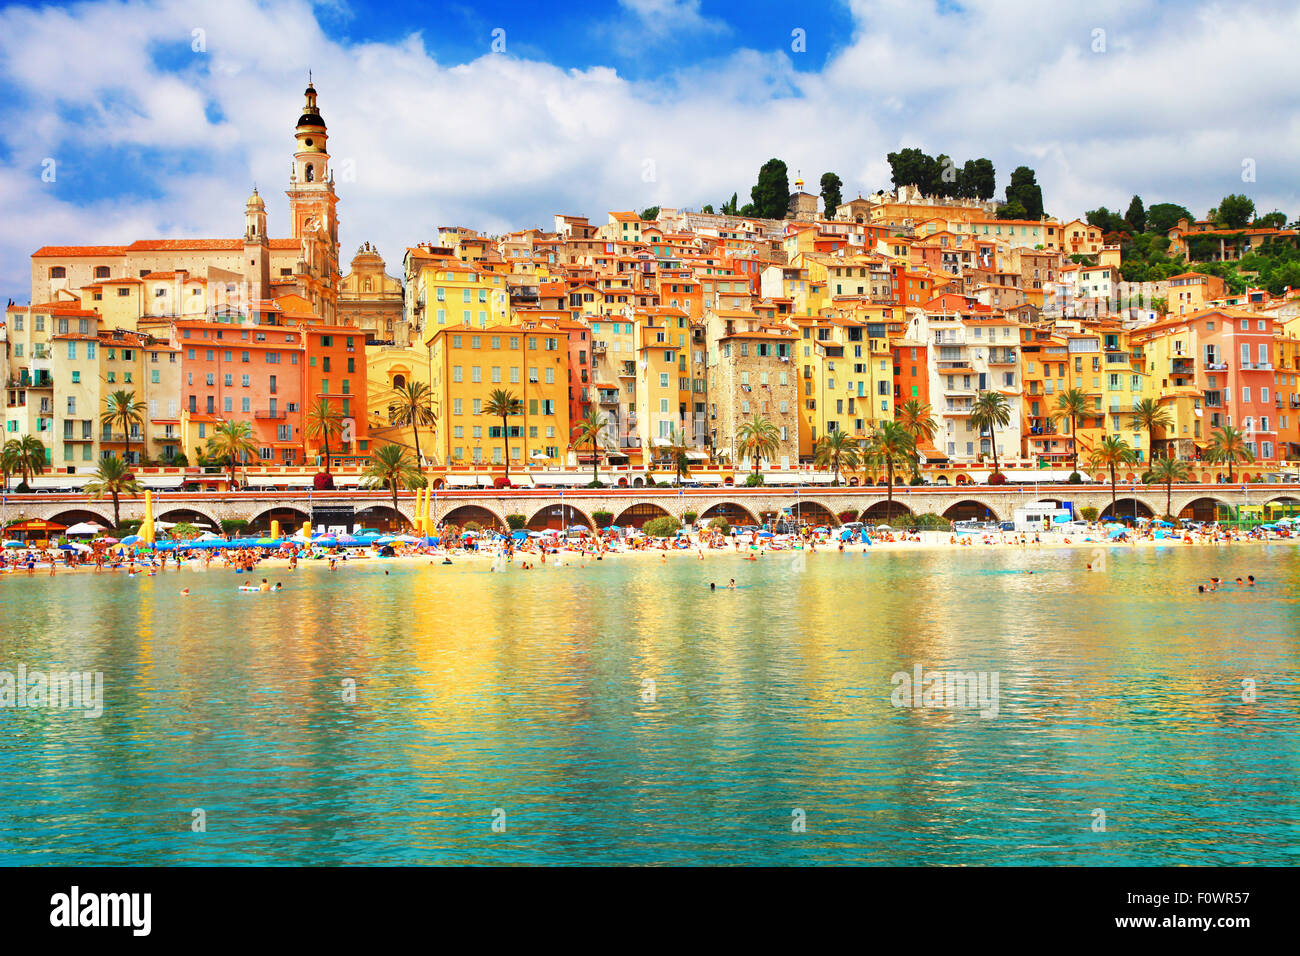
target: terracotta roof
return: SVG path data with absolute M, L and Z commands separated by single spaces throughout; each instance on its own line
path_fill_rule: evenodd
M 100 257 L 121 255 L 126 251 L 126 247 L 120 246 L 45 246 L 33 253 L 31 257 Z

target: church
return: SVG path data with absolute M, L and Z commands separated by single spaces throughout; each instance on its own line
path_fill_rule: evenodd
M 295 143 L 287 192 L 290 218 L 288 239 L 269 237 L 265 202 L 255 188 L 245 205 L 243 236 L 226 239 L 146 239 L 119 246 L 45 246 L 32 255 L 31 303 L 80 302 L 103 316 L 104 327 L 156 333 L 175 319 L 230 318 L 241 316 L 272 321 L 273 300 L 292 294 L 309 304 L 314 322 L 331 325 L 340 324 L 338 301 L 340 285 L 337 198 L 330 163 L 327 126 L 317 104 L 316 90 L 310 82 L 294 133 Z

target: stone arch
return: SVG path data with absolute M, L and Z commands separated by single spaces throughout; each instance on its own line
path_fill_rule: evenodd
M 643 502 L 626 507 L 618 514 L 613 523 L 620 527 L 632 526 L 639 529 L 648 521 L 654 518 L 664 516 L 670 516 L 669 512 L 656 504 Z
M 1300 497 L 1288 495 L 1279 495 L 1265 500 L 1265 509 L 1267 517 L 1282 516 L 1291 516 L 1300 515 Z
M 914 512 L 907 506 L 897 500 L 891 502 L 887 499 L 875 503 L 861 512 L 860 520 L 864 523 L 887 523 L 896 520 L 914 516 Z
M 836 527 L 841 523 L 833 509 L 819 501 L 800 498 L 789 507 L 798 524 L 809 524 L 820 526 Z
M 949 506 L 941 515 L 945 518 L 953 521 L 972 520 L 1001 520 L 997 511 L 985 502 L 973 499 L 961 499 Z
M 1143 517 L 1150 518 L 1155 516 L 1155 510 L 1143 499 L 1131 495 L 1126 497 L 1119 497 L 1113 505 L 1108 502 L 1099 514 L 1099 520 L 1115 520 L 1132 519 L 1136 517 Z
M 1175 514 L 1179 519 L 1206 522 L 1213 522 L 1217 520 L 1219 507 L 1231 507 L 1227 500 L 1211 495 L 1195 495 L 1186 497 L 1180 504 L 1175 500 L 1177 507 Z
M 269 534 L 272 520 L 279 520 L 281 535 L 292 535 L 296 529 L 300 529 L 304 522 L 310 521 L 310 516 L 306 511 L 290 506 L 277 506 L 263 511 L 254 516 L 249 522 L 247 530 L 250 533 Z
M 106 508 L 96 508 L 82 507 L 60 511 L 53 514 L 46 520 L 69 527 L 82 522 L 89 522 L 101 525 L 108 529 L 113 527 L 111 500 Z
M 154 521 L 165 521 L 173 523 L 185 522 L 198 526 L 205 525 L 216 531 L 221 529 L 220 521 L 206 512 L 191 508 L 173 508 L 156 512 Z
M 441 527 L 449 523 L 462 528 L 468 523 L 472 521 L 485 528 L 493 528 L 502 529 L 505 525 L 501 518 L 488 508 L 476 505 L 459 505 L 438 518 L 438 526 Z
M 534 531 L 559 530 L 580 524 L 594 530 L 595 522 L 584 510 L 566 502 L 546 505 L 539 508 L 527 520 L 526 529 Z
M 376 503 L 355 511 L 353 523 L 355 528 L 372 528 L 389 533 L 400 533 L 408 523 L 406 516 L 400 511 L 395 512 L 390 504 L 382 504 Z
M 722 501 L 713 504 L 702 511 L 698 520 L 702 524 L 706 524 L 715 517 L 723 517 L 731 526 L 744 525 L 759 525 L 759 520 L 751 510 L 735 502 L 729 501 Z

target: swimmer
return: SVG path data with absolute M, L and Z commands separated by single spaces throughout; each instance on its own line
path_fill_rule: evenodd
M 728 589 L 736 589 L 736 583 L 734 578 L 729 580 Z
M 191 593 L 189 588 L 185 588 L 180 591 L 181 596 L 187 596 Z
M 1198 593 L 1202 593 L 1202 594 L 1206 593 L 1206 588 L 1204 584 L 1198 584 Z
M 710 582 L 710 588 L 711 592 L 716 591 L 716 585 L 714 582 Z
M 268 583 L 267 579 L 263 578 L 259 586 L 259 591 L 266 592 L 271 590 L 270 584 Z
M 1248 575 L 1248 586 L 1254 587 L 1255 583 L 1255 579 L 1253 575 Z
M 1236 577 L 1236 583 L 1237 585 L 1241 585 L 1244 583 L 1242 578 L 1238 577 L 1237 579 Z
M 279 591 L 283 589 L 283 586 L 281 582 L 276 582 L 272 590 Z

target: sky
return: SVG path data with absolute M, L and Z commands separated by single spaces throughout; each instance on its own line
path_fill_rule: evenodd
M 329 130 L 344 265 L 363 241 L 373 242 L 397 274 L 405 247 L 431 239 L 442 224 L 494 232 L 551 225 L 557 211 L 603 221 L 608 210 L 717 205 L 738 191 L 743 205 L 764 161 L 779 157 L 815 191 L 822 172 L 837 172 L 846 198 L 890 187 L 886 153 L 911 146 L 956 159 L 989 157 L 997 169 L 999 198 L 1017 165 L 1035 168 L 1048 213 L 1069 219 L 1102 205 L 1122 211 L 1136 192 L 1148 204 L 1176 201 L 1201 216 L 1227 193 L 1245 192 L 1262 211 L 1300 215 L 1300 127 L 1295 90 L 1300 89 L 1300 7 L 1291 0 L 1222 1 L 1094 0 L 1088 4 L 1011 0 L 745 0 L 369 3 L 356 0 L 94 0 L 66 5 L 15 3 L 0 7 L 0 297 L 29 301 L 31 252 L 46 244 L 115 244 L 156 237 L 237 237 L 243 229 L 243 204 L 255 183 L 266 198 L 272 236 L 288 235 L 286 188 L 296 122 L 310 68 Z

